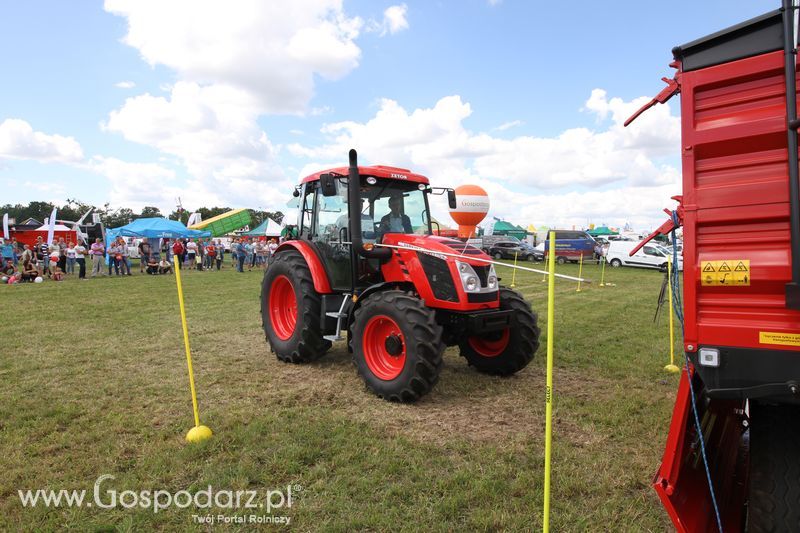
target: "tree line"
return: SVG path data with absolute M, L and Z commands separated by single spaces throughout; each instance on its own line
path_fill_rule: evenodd
M 122 226 L 127 224 L 138 218 L 167 217 L 174 220 L 179 220 L 186 225 L 191 213 L 196 212 L 200 213 L 203 221 L 231 210 L 231 207 L 202 207 L 193 210 L 185 209 L 177 209 L 165 216 L 158 207 L 146 206 L 138 213 L 127 207 L 113 209 L 108 202 L 102 206 L 97 206 L 85 203 L 75 199 L 67 199 L 66 204 L 60 206 L 49 202 L 32 201 L 27 204 L 6 204 L 0 207 L 0 216 L 6 213 L 18 223 L 30 218 L 43 222 L 45 218 L 49 217 L 53 208 L 57 207 L 57 220 L 76 221 L 91 209 L 93 213 L 99 214 L 105 226 L 111 228 Z M 250 226 L 258 225 L 269 217 L 280 224 L 284 216 L 281 211 L 265 211 L 250 209 L 253 221 Z M 92 222 L 89 216 L 87 222 Z

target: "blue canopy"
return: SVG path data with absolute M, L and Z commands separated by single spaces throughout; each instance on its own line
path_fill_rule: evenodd
M 186 238 L 192 238 L 211 237 L 211 232 L 207 231 L 195 230 L 189 229 L 179 221 L 172 220 L 164 218 L 141 218 L 133 221 L 127 225 L 109 230 L 107 233 L 111 233 L 115 236 L 167 239 Z

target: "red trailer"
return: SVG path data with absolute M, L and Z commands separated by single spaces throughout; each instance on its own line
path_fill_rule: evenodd
M 715 531 L 722 527 L 726 531 L 800 531 L 800 358 L 800 197 L 798 190 L 796 47 L 793 28 L 794 8 L 785 0 L 783 8 L 673 49 L 675 74 L 664 90 L 627 122 L 652 105 L 681 93 L 683 194 L 678 208 L 654 235 L 684 226 L 684 346 L 692 378 L 683 372 L 662 462 L 653 484 L 678 531 Z

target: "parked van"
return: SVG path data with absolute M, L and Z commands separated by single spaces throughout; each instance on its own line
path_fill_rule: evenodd
M 591 260 L 594 256 L 594 248 L 597 243 L 589 234 L 584 231 L 560 230 L 555 230 L 556 244 L 556 263 L 563 264 L 568 261 L 575 262 L 579 261 L 581 256 L 583 256 L 583 261 Z M 545 258 L 549 250 L 549 241 L 545 241 Z
M 656 268 L 666 271 L 669 253 L 666 249 L 657 244 L 650 243 L 645 245 L 632 256 L 629 255 L 630 251 L 634 249 L 639 243 L 631 241 L 611 241 L 606 252 L 606 261 L 613 267 L 627 266 L 651 268 Z M 683 266 L 680 254 L 678 257 L 678 270 L 682 270 Z

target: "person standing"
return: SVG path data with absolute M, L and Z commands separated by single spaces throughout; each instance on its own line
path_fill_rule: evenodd
M 246 257 L 246 247 L 242 240 L 237 240 L 235 246 L 237 262 L 237 271 L 243 273 L 243 270 Z
M 91 277 L 94 277 L 98 275 L 105 275 L 102 268 L 102 261 L 104 254 L 104 247 L 100 238 L 96 238 L 94 243 L 90 247 L 90 253 L 92 261 L 92 270 Z
M 116 239 L 111 241 L 109 245 L 106 250 L 107 254 L 108 268 L 108 275 L 111 276 L 112 274 L 112 268 L 118 277 L 119 273 L 119 264 L 120 260 L 119 249 Z
M 122 236 L 117 238 L 120 261 L 120 267 L 123 275 L 132 276 L 131 267 L 129 259 L 129 253 L 127 244 Z
M 221 241 L 217 239 L 215 248 L 216 252 L 215 261 L 216 259 L 216 268 L 218 272 L 220 270 L 224 259 L 224 246 Z
M 217 253 L 216 247 L 212 241 L 207 241 L 205 249 L 206 259 L 206 263 L 205 268 L 208 270 L 212 270 L 214 261 L 215 261 L 215 257 Z
M 45 242 L 41 236 L 38 236 L 36 242 L 34 249 L 36 262 L 40 273 L 40 275 L 44 276 L 44 271 L 49 263 L 49 245 Z
M 191 238 L 186 244 L 186 254 L 188 263 L 190 269 L 195 263 L 195 259 L 197 255 L 198 248 L 196 243 Z
M 22 248 L 15 238 L 12 238 L 11 241 L 13 256 L 13 262 L 15 267 L 18 267 L 19 257 L 22 252 Z
M 66 254 L 67 244 L 64 238 L 60 237 L 58 240 L 58 245 L 60 250 L 59 261 L 58 265 L 62 272 L 66 270 L 66 262 L 67 258 Z
M 183 261 L 182 257 L 185 250 L 183 244 L 180 239 L 176 239 L 172 246 L 173 258 L 173 263 L 178 263 L 179 261 L 183 265 Z
M 230 251 L 232 262 L 232 268 L 237 268 L 238 262 L 237 253 L 238 255 L 238 246 L 239 240 L 238 238 L 234 238 L 231 244 Z
M 70 241 L 67 245 L 65 252 L 66 259 L 65 270 L 66 274 L 74 274 L 74 266 L 76 262 L 75 244 Z
M 77 245 L 74 247 L 75 261 L 79 267 L 79 272 L 78 279 L 86 279 L 86 270 L 85 255 L 87 250 L 82 241 L 79 241 Z
M 143 238 L 138 247 L 139 251 L 140 259 L 140 273 L 143 273 L 145 269 L 152 254 L 152 247 L 150 243 L 148 238 Z

